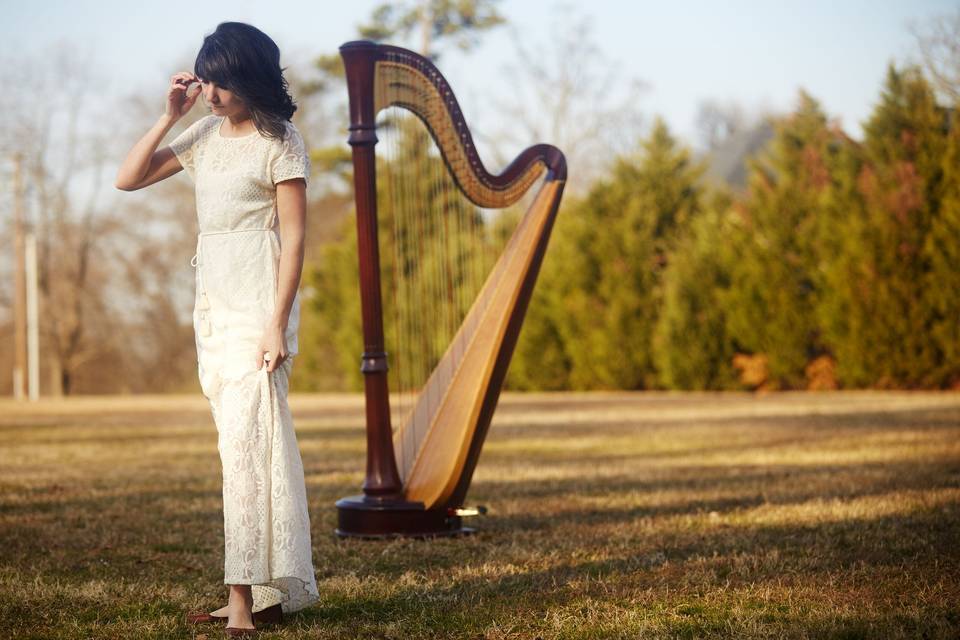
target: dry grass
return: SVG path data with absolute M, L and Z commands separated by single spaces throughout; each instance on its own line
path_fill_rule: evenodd
M 575 394 L 506 396 L 501 403 L 471 489 L 469 504 L 486 504 L 490 514 L 470 522 L 481 529 L 474 537 L 426 542 L 337 540 L 334 500 L 359 491 L 363 467 L 362 400 L 357 396 L 294 396 L 291 401 L 307 473 L 316 567 L 322 600 L 264 638 L 808 638 L 957 638 L 960 625 L 960 395 L 945 393 L 800 393 L 760 396 L 737 394 Z M 35 406 L 0 401 L 0 629 L 17 638 L 218 638 L 217 628 L 191 629 L 181 619 L 186 609 L 221 606 L 223 600 L 221 483 L 215 430 L 202 396 L 74 399 Z

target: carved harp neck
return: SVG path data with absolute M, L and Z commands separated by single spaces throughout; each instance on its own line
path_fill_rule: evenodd
M 553 145 L 539 144 L 525 149 L 498 175 L 491 174 L 482 163 L 458 103 L 445 78 L 429 59 L 402 48 L 365 41 L 355 41 L 344 44 L 340 50 L 344 60 L 350 100 L 350 144 L 376 144 L 375 119 L 380 110 L 396 105 L 412 112 L 421 119 L 433 138 L 450 173 L 465 196 L 478 206 L 486 208 L 504 208 L 516 202 L 541 175 L 544 169 L 550 172 L 548 179 L 566 181 L 566 162 L 563 154 Z

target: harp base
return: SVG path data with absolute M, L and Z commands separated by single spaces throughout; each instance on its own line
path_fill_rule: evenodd
M 392 501 L 371 501 L 364 495 L 356 495 L 342 498 L 336 502 L 338 513 L 338 525 L 335 532 L 338 537 L 379 538 L 408 537 L 422 537 L 427 538 L 475 534 L 476 529 L 462 526 L 462 516 L 448 515 L 447 508 L 425 509 L 422 502 Z

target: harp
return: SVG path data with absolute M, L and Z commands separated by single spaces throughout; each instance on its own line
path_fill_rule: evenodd
M 347 80 L 350 120 L 348 141 L 352 148 L 363 341 L 361 369 L 364 378 L 367 458 L 363 493 L 337 500 L 339 537 L 430 536 L 469 533 L 475 529 L 463 526 L 464 502 L 502 387 L 567 179 L 565 156 L 552 145 L 538 144 L 523 150 L 498 176 L 488 172 L 481 161 L 455 96 L 431 60 L 403 48 L 355 40 L 340 47 Z M 515 210 L 513 232 L 505 233 L 496 216 Z M 395 136 L 377 157 L 378 130 Z M 496 246 L 497 255 L 485 258 L 478 248 Z M 385 323 L 396 328 L 385 345 Z M 439 251 L 423 247 L 428 240 L 443 246 Z M 409 294 L 405 302 L 396 300 L 399 291 Z M 500 236 L 502 247 L 490 240 Z M 401 336 L 408 329 L 412 339 Z

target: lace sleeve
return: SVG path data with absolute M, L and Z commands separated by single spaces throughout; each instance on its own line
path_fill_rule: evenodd
M 271 164 L 271 179 L 274 184 L 284 180 L 301 177 L 308 183 L 311 169 L 311 162 L 303 138 L 295 126 L 289 123 L 286 139 L 280 144 Z
M 194 122 L 178 135 L 169 145 L 169 146 L 190 178 L 195 181 L 195 160 L 197 152 L 198 142 L 200 141 L 204 123 L 209 115 Z

